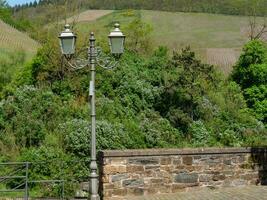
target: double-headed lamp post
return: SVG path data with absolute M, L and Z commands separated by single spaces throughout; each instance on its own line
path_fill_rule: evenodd
M 96 65 L 108 69 L 115 67 L 118 62 L 115 58 L 119 58 L 123 54 L 124 50 L 124 45 L 125 37 L 120 30 L 120 25 L 116 22 L 115 29 L 108 35 L 111 53 L 113 57 L 104 56 L 100 48 L 95 46 L 95 39 L 94 34 L 95 33 L 91 32 L 89 40 L 88 55 L 88 60 L 84 60 L 79 58 L 74 58 L 76 40 L 76 36 L 70 29 L 69 24 L 65 25 L 65 30 L 61 33 L 59 37 L 61 50 L 65 60 L 70 67 L 74 69 L 80 69 L 85 67 L 90 66 L 91 78 L 89 90 L 89 94 L 91 102 L 91 145 L 90 180 L 90 185 L 89 183 L 90 191 L 90 200 L 99 200 L 100 198 L 98 192 L 98 176 L 97 172 L 96 151 L 96 122 L 95 99 L 95 69 Z

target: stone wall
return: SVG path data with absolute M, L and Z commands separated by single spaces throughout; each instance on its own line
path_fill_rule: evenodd
M 187 191 L 202 187 L 208 187 L 212 188 L 237 186 L 246 185 L 257 185 L 266 181 L 266 163 L 266 148 L 260 148 L 256 149 L 248 148 L 207 148 L 203 149 L 164 149 L 142 150 L 110 151 L 103 151 L 99 153 L 100 165 L 100 191 L 104 200 L 111 199 L 111 197 L 122 197 L 136 195 L 144 195 L 160 193 L 172 193 L 182 191 Z

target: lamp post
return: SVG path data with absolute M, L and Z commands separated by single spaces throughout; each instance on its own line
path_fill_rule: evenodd
M 88 60 L 84 60 L 79 58 L 74 58 L 76 40 L 76 36 L 70 29 L 69 24 L 65 25 L 65 30 L 61 33 L 59 37 L 60 41 L 60 45 L 62 54 L 70 67 L 74 69 L 80 69 L 85 67 L 90 66 L 91 76 L 90 84 L 89 89 L 89 94 L 91 102 L 91 149 L 90 176 L 90 185 L 89 183 L 90 191 L 90 200 L 99 200 L 100 198 L 98 192 L 98 176 L 97 172 L 96 151 L 96 122 L 95 99 L 95 76 L 96 66 L 100 66 L 106 69 L 110 69 L 116 66 L 118 62 L 117 59 L 123 54 L 124 50 L 124 45 L 125 37 L 120 30 L 120 25 L 116 22 L 115 29 L 108 35 L 111 53 L 113 54 L 116 59 L 112 59 L 112 57 L 104 56 L 100 48 L 95 46 L 95 42 L 96 40 L 92 31 L 89 39 L 88 56 Z M 82 60 L 84 64 L 80 64 Z

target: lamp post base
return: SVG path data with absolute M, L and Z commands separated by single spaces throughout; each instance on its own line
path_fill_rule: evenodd
M 91 195 L 90 200 L 100 200 L 100 199 L 99 195 Z
M 93 169 L 90 175 L 90 186 L 89 184 L 90 190 L 90 198 L 88 199 L 93 200 L 100 200 L 100 197 L 98 193 L 98 187 L 99 183 L 98 176 L 95 169 Z M 93 163 L 95 162 L 91 163 L 92 164 L 95 164 Z M 91 165 L 93 166 L 95 165 Z

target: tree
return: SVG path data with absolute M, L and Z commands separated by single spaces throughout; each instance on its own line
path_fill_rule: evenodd
M 202 64 L 200 60 L 196 59 L 194 52 L 190 51 L 190 48 L 185 48 L 180 55 L 180 53 L 174 52 L 172 60 L 172 67 L 177 70 L 173 70 L 169 76 L 159 102 L 157 106 L 162 115 L 169 119 L 173 126 L 181 129 L 186 132 L 188 128 L 193 121 L 198 120 L 202 116 L 197 112 L 197 108 L 200 104 L 201 99 L 200 97 L 205 95 L 207 90 L 208 85 L 213 81 L 214 71 L 213 66 Z
M 266 101 L 267 97 L 267 88 L 266 90 L 267 82 L 267 46 L 264 42 L 257 40 L 252 40 L 244 47 L 242 55 L 241 55 L 237 64 L 234 68 L 232 75 L 233 80 L 237 82 L 242 88 L 249 107 L 251 108 L 257 118 L 265 123 L 267 122 L 267 105 Z
M 33 4 L 33 7 L 37 7 L 38 4 L 36 0 L 35 0 Z
M 0 8 L 7 8 L 8 6 L 8 2 L 7 4 L 6 0 L 0 0 Z
M 249 10 L 247 14 L 249 15 L 249 39 L 252 40 L 263 39 L 264 35 L 267 33 L 267 29 L 266 8 L 263 9 L 261 8 L 266 6 L 264 1 L 260 0 L 253 0 L 251 2 L 250 1 Z M 264 18 L 263 19 L 258 16 L 264 16 Z
M 139 19 L 135 19 L 129 24 L 126 31 L 128 39 L 127 40 L 128 45 L 128 49 L 133 51 L 136 52 L 148 52 L 152 49 L 150 49 L 151 37 L 151 33 L 153 29 L 151 25 L 144 22 Z
M 249 39 L 252 40 L 263 39 L 264 36 L 267 32 L 267 20 L 265 17 L 262 21 L 264 22 L 259 22 L 259 21 L 258 17 L 254 15 L 255 16 L 250 16 L 249 21 Z
M 246 44 L 240 57 L 236 65 L 233 70 L 232 75 L 231 75 L 234 81 L 241 85 L 242 89 L 245 89 L 253 86 L 254 85 L 258 85 L 266 80 L 264 76 L 266 72 L 267 54 L 267 48 L 266 43 L 263 42 L 259 40 L 253 40 Z

